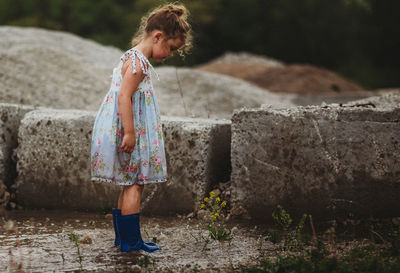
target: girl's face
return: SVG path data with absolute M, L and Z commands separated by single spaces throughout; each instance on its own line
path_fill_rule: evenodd
M 152 56 L 151 57 L 154 61 L 159 62 L 169 57 L 173 56 L 174 52 L 181 47 L 184 43 L 183 39 L 177 38 L 165 39 L 164 36 L 161 37 L 157 39 L 155 44 L 153 44 Z

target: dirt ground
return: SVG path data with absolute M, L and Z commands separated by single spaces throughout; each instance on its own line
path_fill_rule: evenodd
M 301 94 L 336 94 L 340 93 L 365 91 L 365 89 L 353 82 L 327 69 L 305 64 L 298 64 L 275 66 L 269 66 L 264 64 L 260 64 L 236 61 L 228 63 L 211 62 L 197 67 L 197 69 L 231 76 L 245 80 L 255 84 L 270 91 L 277 92 L 283 92 Z
M 141 217 L 141 229 L 144 240 L 150 240 L 154 238 L 163 250 L 152 253 L 136 252 L 122 253 L 113 245 L 114 237 L 111 215 L 103 215 L 99 213 L 90 213 L 63 211 L 21 210 L 15 210 L 0 218 L 0 272 L 7 272 L 240 272 L 242 267 L 256 265 L 261 258 L 274 253 L 274 245 L 262 239 L 262 228 L 255 226 L 249 226 L 239 222 L 230 222 L 225 225 L 233 231 L 232 242 L 223 242 L 213 241 L 206 244 L 202 237 L 207 238 L 206 222 L 182 216 L 172 217 Z M 75 235 L 77 244 L 73 239 Z

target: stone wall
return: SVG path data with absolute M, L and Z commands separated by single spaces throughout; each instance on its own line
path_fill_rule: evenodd
M 18 161 L 17 165 L 18 177 L 16 181 L 17 195 L 19 201 L 29 207 L 36 207 L 95 210 L 116 205 L 120 187 L 116 185 L 92 183 L 90 179 L 90 156 L 91 134 L 96 112 L 73 110 L 40 109 L 27 113 L 21 124 L 18 137 L 19 141 L 19 146 L 17 150 Z M 214 120 L 183 118 L 162 117 L 169 178 L 167 183 L 145 186 L 142 207 L 143 213 L 161 214 L 189 212 L 197 208 L 206 191 L 214 184 L 229 179 L 230 129 L 230 120 Z
M 234 112 L 232 119 L 232 146 L 231 150 L 232 170 L 231 176 L 233 196 L 236 206 L 245 208 L 255 219 L 271 220 L 271 214 L 279 203 L 295 214 L 310 213 L 317 217 L 324 218 L 327 212 L 342 214 L 352 213 L 358 216 L 398 216 L 400 209 L 398 199 L 400 192 L 400 94 L 396 93 L 339 106 L 335 105 L 300 107 L 278 110 L 261 108 L 257 109 L 241 109 Z

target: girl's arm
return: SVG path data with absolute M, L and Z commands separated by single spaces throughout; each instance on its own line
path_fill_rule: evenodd
M 118 95 L 118 107 L 121 120 L 124 131 L 124 135 L 121 147 L 122 150 L 128 153 L 133 152 L 135 145 L 136 140 L 133 121 L 132 106 L 131 98 L 133 94 L 144 77 L 143 72 L 140 67 L 140 61 L 135 55 L 136 61 L 136 74 L 133 74 L 133 69 L 131 60 L 127 61 L 130 63 L 124 72 L 124 67 L 120 70 L 123 77 L 123 79 L 120 91 Z

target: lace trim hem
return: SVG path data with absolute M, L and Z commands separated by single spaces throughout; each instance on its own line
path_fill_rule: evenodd
M 144 180 L 138 179 L 137 181 L 133 182 L 126 182 L 115 180 L 110 179 L 105 177 L 101 177 L 95 176 L 97 177 L 91 177 L 91 181 L 94 183 L 105 182 L 123 186 L 130 185 L 138 184 L 139 185 L 143 185 L 155 183 L 160 183 L 167 182 L 167 178 L 151 180 Z

